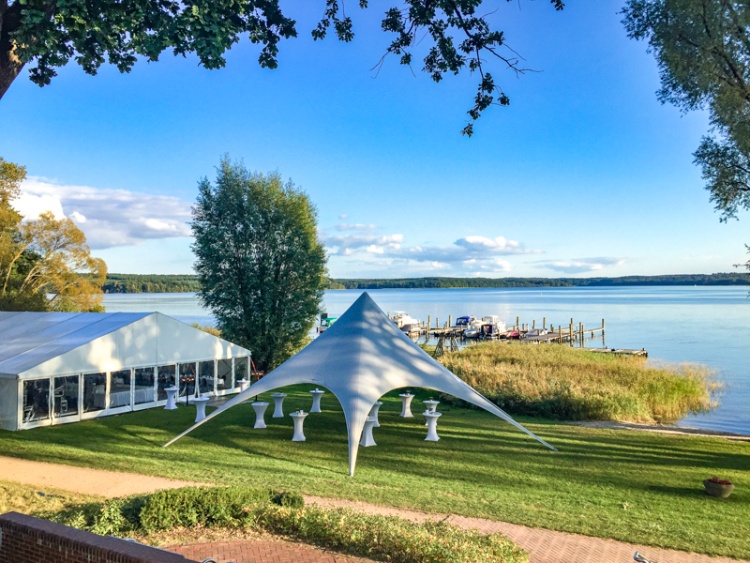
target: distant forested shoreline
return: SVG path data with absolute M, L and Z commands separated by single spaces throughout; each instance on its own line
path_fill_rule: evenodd
M 329 279 L 327 289 L 404 289 L 481 288 L 566 287 L 650 285 L 654 286 L 675 285 L 681 286 L 698 285 L 702 286 L 715 285 L 750 285 L 750 274 L 738 272 L 731 273 L 643 276 L 580 278 L 462 278 L 436 277 L 388 279 Z M 105 293 L 160 293 L 197 292 L 199 288 L 198 275 L 160 275 L 108 274 L 106 281 L 102 288 Z

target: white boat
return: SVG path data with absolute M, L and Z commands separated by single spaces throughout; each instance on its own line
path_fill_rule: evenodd
M 545 329 L 533 329 L 528 331 L 524 334 L 523 338 L 527 338 L 546 335 L 550 332 L 549 331 Z
M 389 315 L 390 320 L 395 323 L 398 328 L 407 333 L 412 333 L 420 331 L 420 321 L 412 317 L 407 313 L 403 311 L 395 311 Z
M 479 320 L 479 326 L 473 326 L 465 330 L 464 334 L 464 338 L 489 339 L 498 338 L 507 331 L 505 323 L 499 320 L 499 316 L 494 315 L 484 316 L 480 322 Z
M 481 329 L 481 321 L 470 315 L 464 315 L 456 318 L 456 323 L 451 327 L 453 331 L 465 336 L 468 331 L 472 331 L 475 329 Z

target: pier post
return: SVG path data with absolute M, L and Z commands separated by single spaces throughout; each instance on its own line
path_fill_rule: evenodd
M 546 317 L 543 317 L 543 323 L 542 327 L 545 331 L 546 329 L 546 321 L 547 321 Z
M 584 326 L 582 322 L 579 322 L 580 336 L 579 346 L 583 348 L 584 342 Z
M 602 335 L 606 334 L 605 333 L 605 319 L 602 319 Z
M 535 328 L 535 320 L 532 320 L 532 330 L 536 329 Z
M 515 328 L 516 330 L 520 330 L 520 319 L 517 315 L 516 319 Z
M 572 348 L 573 344 L 573 319 L 571 319 L 571 321 L 569 325 L 569 344 Z
M 452 320 L 452 316 L 450 315 L 449 314 L 448 322 L 448 326 L 453 326 Z

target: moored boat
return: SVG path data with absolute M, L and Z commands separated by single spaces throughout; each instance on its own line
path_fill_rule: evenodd
M 326 331 L 337 319 L 337 317 L 329 317 L 322 314 L 320 318 L 319 324 L 316 328 L 317 333 L 320 334 Z
M 420 321 L 412 317 L 407 313 L 403 311 L 395 311 L 388 316 L 396 325 L 399 329 L 408 334 L 419 332 L 421 329 Z

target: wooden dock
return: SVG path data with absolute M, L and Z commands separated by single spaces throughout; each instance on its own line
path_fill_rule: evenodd
M 508 335 L 518 333 L 513 339 L 524 343 L 533 344 L 558 343 L 577 347 L 596 352 L 620 355 L 648 357 L 646 349 L 585 348 L 584 342 L 586 338 L 592 338 L 605 335 L 606 327 L 605 318 L 600 325 L 586 327 L 582 321 L 576 324 L 572 318 L 567 325 L 547 325 L 547 318 L 543 318 L 540 328 L 534 320 L 530 325 L 519 322 L 520 318 L 516 316 L 516 323 L 512 326 L 507 326 L 507 333 L 499 335 L 501 340 L 509 339 Z M 442 327 L 436 317 L 433 325 L 430 317 L 420 326 L 419 336 L 435 337 L 438 341 L 437 351 L 438 355 L 444 351 L 456 349 L 459 341 L 463 342 L 465 329 L 452 327 L 452 317 L 448 316 L 448 321 Z M 544 332 L 544 334 L 533 334 L 536 332 Z
M 648 354 L 644 347 L 642 350 L 632 349 L 599 348 L 585 348 L 586 351 L 609 354 L 628 356 L 644 357 L 648 357 Z

